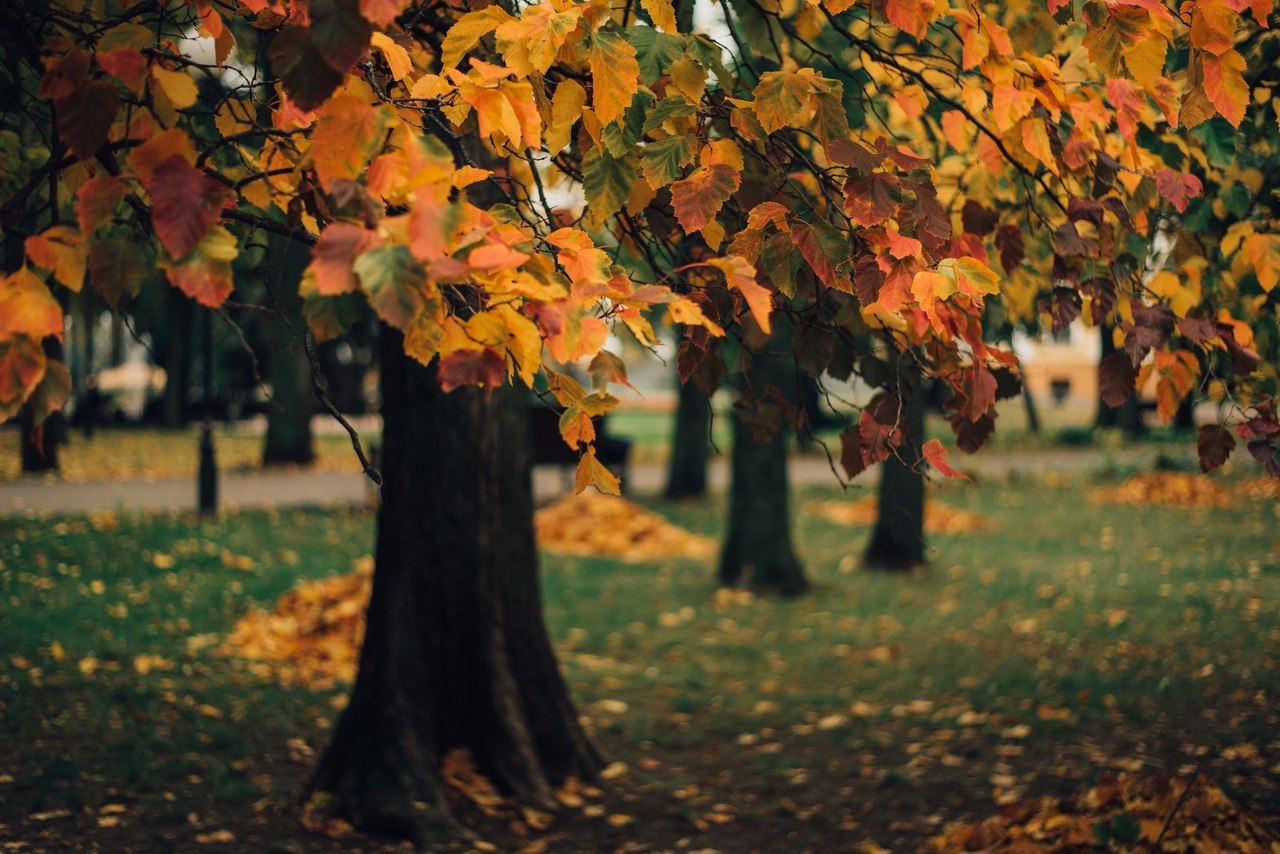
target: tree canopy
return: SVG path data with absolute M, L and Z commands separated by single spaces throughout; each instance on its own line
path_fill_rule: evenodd
M 4 229 L 24 238 L 24 260 L 0 285 L 0 416 L 10 417 L 26 402 L 44 415 L 68 396 L 67 372 L 47 357 L 40 341 L 63 331 L 57 291 L 91 286 L 116 305 L 159 268 L 169 284 L 211 309 L 232 295 L 232 263 L 271 232 L 313 245 L 301 290 L 310 327 L 320 340 L 337 334 L 366 308 L 403 333 L 406 353 L 437 368 L 442 386 L 531 384 L 541 369 L 563 410 L 562 435 L 583 453 L 577 484 L 615 491 L 618 483 L 595 458 L 591 417 L 617 404 L 608 387 L 627 381 L 619 359 L 603 349 L 610 322 L 652 345 L 654 310 L 687 327 L 680 355 L 681 374 L 745 354 L 716 342 L 769 328 L 777 311 L 792 315 L 798 369 L 891 386 L 885 350 L 902 352 L 952 389 L 948 415 L 961 449 L 976 450 L 995 427 L 995 400 L 1015 387 L 1016 357 L 983 334 L 987 302 L 998 300 L 1007 316 L 1114 323 L 1118 349 L 1101 368 L 1103 397 L 1118 404 L 1154 371 L 1165 418 L 1190 394 L 1224 402 L 1222 421 L 1199 432 L 1201 466 L 1221 466 L 1241 436 L 1258 460 L 1276 475 L 1275 367 L 1258 356 L 1276 341 L 1274 289 L 1280 277 L 1280 223 L 1276 223 L 1277 43 L 1269 0 L 959 3 L 942 0 L 731 0 L 714 7 L 714 32 L 680 31 L 691 10 L 666 0 L 462 4 L 403 0 L 27 1 L 0 10 L 12 88 L 2 122 Z M 852 477 L 901 446 L 901 401 L 883 391 L 844 434 L 841 463 Z M 556 369 L 591 356 L 591 389 Z M 947 473 L 942 447 L 929 442 L 922 457 Z

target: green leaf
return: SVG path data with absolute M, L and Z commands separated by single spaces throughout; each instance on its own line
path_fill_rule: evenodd
M 414 260 L 407 246 L 391 245 L 370 250 L 358 256 L 354 264 L 354 270 L 367 294 L 370 305 L 382 320 L 395 328 L 404 329 L 425 301 L 422 287 L 425 280 L 425 273 L 421 265 Z
M 322 342 L 332 340 L 345 332 L 361 317 L 365 301 L 357 294 L 346 293 L 335 296 L 318 296 L 308 297 L 303 303 L 303 314 L 317 341 Z
M 1197 126 L 1188 132 L 1202 143 L 1207 157 L 1215 165 L 1225 168 L 1230 167 L 1235 159 L 1237 135 L 1235 129 L 1224 119 L 1218 115 Z
M 636 26 L 627 29 L 625 36 L 636 51 L 640 70 L 641 81 L 647 85 L 653 86 L 665 73 L 668 68 L 683 52 L 688 41 L 685 37 L 664 34 L 651 27 Z
M 679 178 L 684 169 L 694 158 L 693 138 L 689 136 L 677 136 L 646 144 L 641 153 L 641 161 L 646 181 L 655 189 L 666 186 Z
M 622 209 L 630 195 L 637 177 L 636 161 L 634 155 L 616 159 L 605 149 L 597 148 L 589 151 L 583 159 L 583 186 L 592 217 L 597 222 L 602 222 Z
M 654 101 L 653 94 L 641 90 L 634 96 L 630 105 L 622 118 L 604 127 L 602 137 L 604 144 L 615 158 L 621 158 L 628 154 L 641 139 L 646 116 Z
M 762 247 L 759 258 L 760 265 L 778 290 L 789 298 L 794 298 L 797 287 L 797 276 L 804 260 L 797 251 L 789 234 L 780 233 L 769 236 Z
M 671 96 L 658 101 L 654 107 L 645 116 L 642 129 L 645 135 L 662 126 L 665 121 L 671 118 L 694 115 L 697 109 L 681 96 Z
M 136 296 L 142 282 L 154 264 L 147 251 L 135 241 L 116 237 L 112 237 L 90 245 L 87 262 L 88 277 L 91 284 L 113 309 L 117 307 L 122 296 L 127 295 Z

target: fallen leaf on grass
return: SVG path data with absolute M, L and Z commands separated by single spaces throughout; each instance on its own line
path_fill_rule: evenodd
M 994 852 L 1093 850 L 1099 845 L 1117 845 L 1127 850 L 1140 844 L 1150 849 L 1164 832 L 1161 850 L 1230 851 L 1269 851 L 1280 843 L 1255 817 L 1239 810 L 1221 790 L 1201 775 L 1191 779 L 1156 776 L 1141 780 L 1126 774 L 1103 777 L 1096 786 L 1070 802 L 1050 797 L 1009 803 L 998 815 L 976 823 L 956 823 L 931 840 L 929 851 L 980 850 Z
M 1139 506 L 1153 504 L 1185 508 L 1228 508 L 1235 505 L 1235 498 L 1213 478 L 1202 474 L 1171 472 L 1150 472 L 1133 475 L 1118 486 L 1095 489 L 1090 494 L 1095 501 Z

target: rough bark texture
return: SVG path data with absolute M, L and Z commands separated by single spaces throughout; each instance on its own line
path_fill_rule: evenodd
M 272 401 L 267 410 L 267 426 L 263 455 L 263 465 L 310 465 L 315 459 L 311 428 L 315 405 L 310 379 L 311 370 L 302 338 L 305 327 L 298 290 L 301 278 L 311 256 L 306 247 L 284 238 L 272 238 L 269 242 L 273 267 L 271 291 L 279 308 L 287 314 L 287 321 L 278 318 L 267 330 L 267 363 L 272 389 Z
M 864 559 L 866 565 L 873 568 L 895 571 L 904 571 L 923 565 L 925 561 L 924 515 L 925 487 L 923 471 L 912 466 L 921 458 L 924 429 L 924 392 L 919 381 L 907 375 L 906 360 L 902 360 L 899 375 L 899 393 L 902 397 L 906 414 L 906 439 L 893 456 L 882 464 L 878 492 L 878 515 Z
M 706 392 L 692 379 L 680 385 L 665 497 L 672 499 L 695 498 L 705 496 L 707 489 L 707 476 L 710 451 L 710 433 L 712 418 L 711 402 Z
M 808 584 L 792 543 L 787 464 L 789 430 L 784 426 L 767 442 L 760 443 L 753 441 L 743 420 L 735 414 L 733 418 L 733 443 L 728 527 L 720 558 L 719 575 L 720 584 L 792 596 L 807 589 Z M 744 379 L 746 388 L 763 395 L 768 386 L 776 386 L 787 400 L 794 400 L 795 368 L 792 360 L 783 355 L 790 350 L 790 325 L 780 318 L 774 336 L 756 355 Z
M 441 393 L 433 372 L 404 356 L 400 334 L 387 331 L 381 348 L 384 431 L 384 478 L 378 522 L 374 583 L 358 679 L 313 781 L 313 790 L 332 794 L 332 808 L 362 830 L 400 835 L 423 847 L 442 843 L 459 831 L 450 816 L 439 768 L 442 757 L 451 749 L 465 749 L 498 787 L 532 805 L 550 807 L 555 784 L 571 775 L 590 779 L 600 767 L 600 758 L 581 729 L 547 635 L 541 609 L 532 518 L 531 458 L 524 410 L 513 391 Z
M 1099 395 L 1095 419 L 1095 428 L 1120 428 L 1133 438 L 1144 435 L 1146 431 L 1138 398 L 1138 391 L 1136 390 L 1121 406 L 1114 409 L 1106 404 Z M 1105 324 L 1100 327 L 1101 331 L 1101 354 L 1100 361 L 1115 351 L 1112 326 Z

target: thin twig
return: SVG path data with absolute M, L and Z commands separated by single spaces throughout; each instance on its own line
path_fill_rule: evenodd
M 311 369 L 311 381 L 315 395 L 324 408 L 348 432 L 355 452 L 361 463 L 364 473 L 377 485 L 381 487 L 384 483 L 381 474 L 368 458 L 363 448 L 357 431 L 335 406 L 327 394 L 327 385 L 315 349 L 311 328 L 305 327 L 303 337 L 306 352 Z

